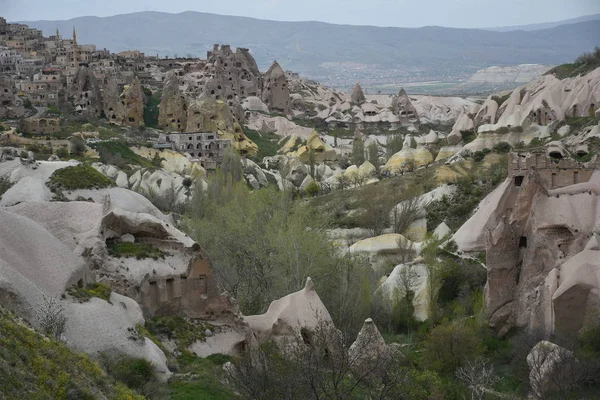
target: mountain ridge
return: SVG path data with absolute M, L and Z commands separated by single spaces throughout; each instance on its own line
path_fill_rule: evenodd
M 340 25 L 318 22 L 285 22 L 193 12 L 174 14 L 155 12 L 142 12 L 107 17 L 81 17 L 65 21 L 27 21 L 30 26 L 43 30 L 45 34 L 53 34 L 57 28 L 62 32 L 70 32 L 75 26 L 80 43 L 92 43 L 115 52 L 136 48 L 150 55 L 190 55 L 204 57 L 206 51 L 211 49 L 214 43 L 227 43 L 235 47 L 250 48 L 262 71 L 276 59 L 285 67 L 335 86 L 351 85 L 360 79 L 365 85 L 403 81 L 448 80 L 465 79 L 478 70 L 494 65 L 537 64 L 559 64 L 571 61 L 584 51 L 588 51 L 600 42 L 600 21 L 590 21 L 564 25 L 554 28 L 529 32 L 521 31 L 498 32 L 481 29 L 433 27 L 410 28 Z M 339 64 L 349 62 L 357 64 L 354 68 Z

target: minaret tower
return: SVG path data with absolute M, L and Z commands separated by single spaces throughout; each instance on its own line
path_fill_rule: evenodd
M 79 64 L 79 52 L 75 27 L 73 29 L 73 42 L 72 46 L 73 66 L 75 68 L 77 68 Z

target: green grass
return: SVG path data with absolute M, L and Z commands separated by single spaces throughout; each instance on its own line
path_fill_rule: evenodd
M 66 190 L 89 189 L 96 189 L 109 187 L 114 185 L 113 181 L 90 166 L 85 164 L 80 164 L 80 165 L 69 167 L 55 171 L 50 178 L 48 185 L 51 189 Z
M 600 67 L 600 63 L 572 63 L 570 64 L 566 64 L 560 65 L 552 69 L 545 74 L 548 75 L 553 74 L 557 79 L 573 78 L 582 75 L 582 76 L 590 72 L 599 67 Z
M 158 128 L 159 106 L 160 105 L 162 92 L 160 91 L 153 93 L 148 89 L 144 87 L 144 92 L 147 98 L 147 102 L 144 110 L 144 114 L 143 116 L 145 127 Z
M 1 199 L 3 194 L 11 188 L 13 184 L 9 179 L 4 177 L 0 177 L 0 199 Z
M 235 397 L 234 393 L 228 387 L 223 384 L 219 378 L 223 374 L 222 365 L 226 362 L 231 360 L 230 357 L 218 354 L 210 356 L 206 358 L 198 358 L 186 350 L 178 359 L 181 370 L 169 381 L 169 387 L 171 399 L 176 400 L 194 400 L 198 399 L 207 400 L 229 400 Z M 190 374 L 194 377 L 192 379 L 186 378 L 184 374 Z
M 170 340 L 174 340 L 180 350 L 184 350 L 196 341 L 205 341 L 205 330 L 211 327 L 209 324 L 201 323 L 176 315 L 169 316 L 158 316 L 146 321 L 146 329 L 150 332 L 153 337 L 165 337 Z
M 134 243 L 118 242 L 113 242 L 107 246 L 110 255 L 118 258 L 123 257 L 127 258 L 132 257 L 139 259 L 151 258 L 155 260 L 162 259 L 168 254 L 147 244 Z
M 151 161 L 138 155 L 129 148 L 126 143 L 119 141 L 109 141 L 90 145 L 91 147 L 96 149 L 101 156 L 101 160 L 105 160 L 109 158 L 119 158 L 125 164 L 132 164 L 147 168 L 155 168 Z
M 280 148 L 279 142 L 282 138 L 273 133 L 260 133 L 254 130 L 249 129 L 245 128 L 244 131 L 245 135 L 256 144 L 257 144 L 259 149 L 257 155 L 253 157 L 254 161 L 258 162 L 262 162 L 264 157 L 273 156 L 277 154 Z
M 89 301 L 91 298 L 96 297 L 100 298 L 108 302 L 112 291 L 108 285 L 100 283 L 92 283 L 94 284 L 89 284 L 85 287 L 81 288 L 77 287 L 68 288 L 67 292 L 69 295 L 75 298 L 81 303 Z
M 13 314 L 0 307 L 0 392 L 4 399 L 86 399 L 107 398 L 121 400 L 140 400 L 144 398 L 136 395 L 122 384 L 116 384 L 97 363 L 90 360 L 86 355 L 73 351 L 64 344 L 43 336 L 26 326 Z
M 572 132 L 574 133 L 586 127 L 598 124 L 598 120 L 594 117 L 570 117 L 565 119 L 565 124 L 570 126 Z

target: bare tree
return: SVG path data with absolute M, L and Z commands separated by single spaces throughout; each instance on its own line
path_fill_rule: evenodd
M 456 372 L 457 378 L 463 382 L 471 391 L 471 400 L 482 400 L 487 392 L 492 391 L 493 386 L 502 379 L 495 373 L 493 366 L 489 361 L 480 357 L 470 361 L 469 361 L 463 366 L 458 368 Z
M 427 205 L 423 205 L 420 196 L 413 196 L 401 202 L 392 209 L 391 218 L 392 227 L 395 233 L 402 234 L 406 232 L 412 223 L 419 219 L 421 216 L 423 208 Z
M 44 334 L 52 336 L 58 341 L 62 341 L 62 336 L 66 328 L 67 319 L 64 313 L 64 307 L 57 298 L 44 295 L 43 298 L 43 302 L 37 311 L 36 309 L 36 318 L 41 330 Z

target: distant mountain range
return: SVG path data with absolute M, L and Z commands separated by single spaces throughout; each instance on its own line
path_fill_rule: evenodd
M 92 43 L 115 52 L 130 49 L 138 49 L 150 55 L 173 56 L 191 55 L 204 57 L 214 43 L 230 44 L 234 47 L 250 48 L 261 69 L 265 71 L 274 60 L 279 61 L 282 66 L 335 86 L 348 86 L 359 80 L 365 87 L 415 81 L 454 81 L 466 79 L 478 70 L 492 66 L 503 66 L 521 64 L 559 64 L 572 61 L 580 54 L 600 44 L 600 20 L 582 21 L 539 30 L 501 32 L 481 29 L 463 29 L 439 27 L 406 28 L 339 25 L 317 22 L 280 22 L 194 12 L 175 14 L 152 12 L 140 12 L 103 18 L 95 17 L 83 17 L 65 21 L 24 21 L 29 25 L 43 30 L 46 35 L 54 34 L 57 28 L 66 36 L 76 27 L 80 43 Z
M 595 15 L 584 16 L 576 18 L 554 22 L 525 25 L 512 26 L 491 28 L 483 28 L 489 30 L 504 32 L 520 30 L 527 31 L 531 31 L 554 28 L 562 25 L 573 24 L 582 22 L 595 21 L 600 20 L 600 14 L 593 14 Z

